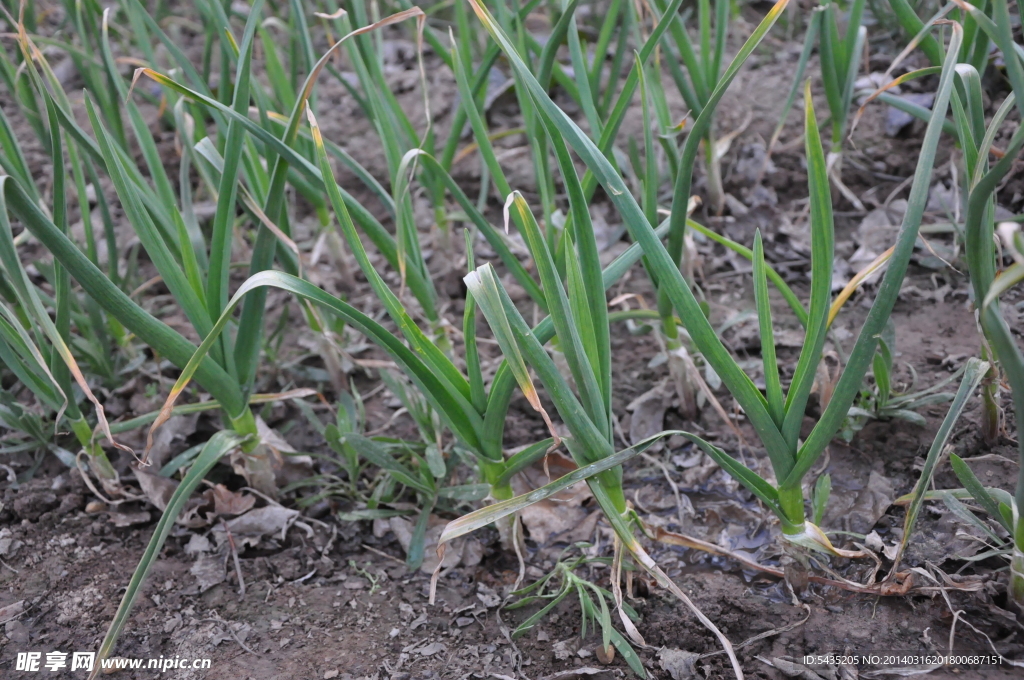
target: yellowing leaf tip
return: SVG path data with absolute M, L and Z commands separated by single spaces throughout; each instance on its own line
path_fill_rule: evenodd
M 347 15 L 347 11 L 343 9 L 339 9 L 333 13 L 327 14 L 329 13 L 315 12 L 314 15 L 318 18 L 332 20 L 340 18 Z
M 513 191 L 507 197 L 503 209 L 504 228 L 506 234 L 509 234 L 510 212 L 510 208 L 516 197 L 517 192 Z

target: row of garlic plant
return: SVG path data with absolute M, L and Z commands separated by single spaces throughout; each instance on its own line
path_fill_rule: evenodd
M 44 101 L 52 152 L 62 165 L 61 132 L 94 166 L 105 169 L 154 263 L 204 341 L 199 351 L 128 298 L 66 235 L 60 213 L 46 214 L 23 165 L 7 170 L 21 182 L 4 182 L 5 205 L 54 253 L 61 267 L 119 323 L 185 370 L 172 394 L 176 397 L 192 375 L 221 403 L 244 443 L 257 449 L 245 396 L 251 391 L 263 309 L 262 292 L 268 285 L 285 289 L 336 314 L 383 346 L 419 387 L 460 443 L 472 451 L 495 500 L 508 499 L 510 474 L 544 455 L 552 441 L 540 442 L 508 460 L 501 449 L 502 429 L 515 383 L 539 409 L 539 399 L 527 367 L 534 369 L 572 435 L 564 441 L 582 468 L 573 480 L 599 470 L 588 480 L 627 552 L 672 588 L 636 540 L 622 492 L 619 465 L 643 447 L 615 453 L 611 431 L 608 314 L 600 295 L 642 252 L 663 297 L 661 318 L 674 328 L 676 311 L 694 342 L 746 412 L 768 451 L 778 482 L 771 485 L 715 446 L 693 439 L 778 515 L 788 539 L 818 549 L 833 549 L 819 529 L 805 519 L 802 480 L 839 427 L 867 370 L 912 252 L 936 145 L 945 116 L 960 37 L 954 27 L 908 210 L 890 268 L 831 403 L 805 443 L 796 438 L 821 351 L 830 298 L 832 224 L 826 162 L 809 99 L 806 110 L 814 277 L 807 321 L 808 337 L 788 394 L 783 393 L 774 361 L 766 361 L 766 395 L 760 394 L 718 340 L 680 272 L 672 243 L 685 233 L 690 178 L 699 140 L 707 141 L 716 105 L 733 77 L 786 4 L 780 2 L 719 79 L 717 67 L 704 72 L 713 87 L 688 141 L 676 159 L 668 250 L 657 233 L 658 176 L 649 161 L 639 202 L 622 182 L 612 149 L 616 129 L 637 87 L 645 109 L 658 77 L 647 72 L 649 59 L 671 21 L 660 22 L 643 47 L 613 107 L 583 95 L 592 140 L 551 101 L 544 84 L 556 69 L 553 49 L 540 51 L 539 67 L 531 69 L 519 52 L 530 47 L 523 31 L 515 43 L 499 20 L 478 4 L 472 6 L 494 40 L 485 54 L 491 65 L 500 50 L 513 65 L 521 106 L 528 115 L 538 167 L 553 150 L 570 209 L 560 233 L 547 218 L 542 229 L 521 195 L 512 191 L 494 157 L 478 106 L 487 63 L 473 74 L 467 40 L 457 42 L 448 56 L 463 95 L 462 113 L 469 121 L 488 169 L 529 249 L 542 281 L 534 281 L 448 173 L 455 129 L 439 163 L 429 152 L 429 144 L 413 136 L 388 151 L 397 233 L 395 239 L 333 180 L 330 156 L 359 167 L 323 139 L 310 110 L 317 74 L 329 64 L 329 53 L 315 63 L 297 95 L 289 98 L 283 83 L 274 88 L 276 107 L 291 104 L 291 117 L 276 116 L 251 76 L 253 36 L 266 33 L 255 3 L 240 44 L 228 39 L 223 56 L 237 67 L 230 99 L 222 88 L 214 95 L 139 3 L 126 4 L 133 20 L 167 45 L 188 85 L 148 69 L 145 74 L 181 98 L 172 107 L 181 130 L 202 129 L 211 122 L 224 132 L 213 141 L 196 133 L 189 153 L 219 197 L 210 244 L 206 245 L 189 213 L 187 196 L 176 199 L 152 149 L 152 139 L 130 100 L 124 105 L 157 187 L 153 189 L 126 156 L 113 114 L 86 98 L 96 142 L 75 123 L 69 105 L 44 61 L 26 60 L 34 99 Z M 409 166 L 415 164 L 430 191 L 450 192 L 515 277 L 550 315 L 537 329 L 528 328 L 489 264 L 469 274 L 464 373 L 411 318 L 407 304 L 390 290 L 367 258 L 360 236 L 367 236 L 403 276 L 430 321 L 431 291 L 407 203 Z M 289 242 L 283 193 L 286 182 L 334 212 L 343 236 L 399 332 L 395 333 L 289 272 L 301 273 Z M 598 184 L 602 184 L 639 244 L 602 273 L 587 209 Z M 240 193 L 244 207 L 260 225 L 250 271 L 254 274 L 229 302 L 226 298 L 231 225 Z M 473 344 L 476 306 L 484 312 L 507 358 L 487 391 Z M 765 338 L 772 337 L 763 249 L 758 236 L 753 252 L 759 318 Z M 397 115 L 387 101 L 373 100 L 363 108 L 391 140 L 409 125 L 378 122 Z M 578 391 L 574 393 L 548 358 L 543 344 L 557 334 Z M 445 537 L 492 520 L 525 501 L 507 501 L 452 527 Z M 103 69 L 120 94 L 128 94 L 112 60 L 106 29 L 100 35 Z M 555 29 L 567 32 L 574 62 L 581 58 L 579 46 L 572 47 L 572 3 Z M 597 59 L 591 68 L 574 68 L 577 94 L 592 85 Z M 378 67 L 358 69 L 365 92 L 384 81 Z M 402 470 L 392 468 L 419 492 L 437 492 Z M 582 180 L 576 173 L 566 141 L 587 164 Z M 378 25 L 419 16 L 408 10 Z M 648 162 L 655 152 L 649 134 L 644 137 Z M 175 237 L 203 248 L 174 248 Z M 324 18 L 351 29 L 341 14 Z M 308 139 L 300 128 L 304 114 L 310 122 Z M 32 41 L 24 35 L 21 44 L 29 54 Z M 239 304 L 243 315 L 235 322 L 231 313 Z M 254 100 L 260 123 L 248 114 Z M 554 215 L 553 197 L 542 214 Z M 285 272 L 268 271 L 276 259 Z M 349 57 L 357 64 L 362 54 L 352 49 Z M 237 323 L 235 336 L 220 332 Z

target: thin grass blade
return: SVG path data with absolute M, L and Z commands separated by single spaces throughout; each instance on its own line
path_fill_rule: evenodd
M 112 622 L 100 646 L 95 664 L 88 680 L 95 680 L 101 672 L 102 661 L 110 656 L 121 633 L 126 625 L 133 606 L 141 593 L 141 589 L 178 517 L 193 492 L 200 484 L 208 473 L 221 458 L 243 442 L 243 438 L 230 431 L 219 431 L 210 439 L 196 458 L 189 471 L 173 493 L 157 525 L 140 562 L 131 579 Z
M 890 577 L 897 570 L 923 503 L 926 491 L 930 487 L 935 466 L 952 433 L 953 428 L 974 392 L 989 369 L 989 364 L 972 357 L 968 362 L 960 386 L 954 399 L 932 442 L 919 478 L 914 490 L 912 500 L 906 511 L 903 534 L 897 555 L 894 559 Z

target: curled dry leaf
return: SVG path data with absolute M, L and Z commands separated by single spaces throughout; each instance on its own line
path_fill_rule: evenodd
M 545 544 L 552 538 L 566 533 L 583 525 L 589 513 L 583 504 L 592 497 L 591 493 L 585 482 L 580 482 L 551 497 L 528 506 L 519 512 L 522 521 L 528 531 L 532 540 L 539 544 Z M 550 480 L 545 473 L 541 462 L 535 463 L 512 478 L 512 486 L 516 496 L 521 495 L 543 486 L 551 480 L 559 478 L 577 468 L 574 462 L 568 457 L 556 452 L 547 457 Z
M 230 453 L 230 460 L 233 470 L 244 478 L 248 486 L 254 488 L 268 496 L 275 498 L 277 494 L 276 476 L 271 463 L 272 451 L 266 444 L 260 443 L 251 452 L 245 452 L 241 448 L 237 448 Z
M 212 547 L 209 540 L 204 536 L 200 534 L 192 534 L 184 548 L 185 554 L 197 554 L 210 551 Z
M 134 471 L 137 480 L 147 499 L 162 512 L 166 509 L 169 502 L 178 485 L 176 481 L 150 472 L 136 465 Z
M 495 608 L 501 604 L 502 599 L 496 590 L 479 581 L 477 587 L 477 598 L 486 608 Z
M 216 515 L 242 515 L 251 509 L 255 505 L 256 499 L 254 496 L 240 492 L 235 492 L 228 489 L 223 485 L 217 483 L 209 493 L 213 497 L 214 505 L 214 511 Z
M 9 528 L 0 529 L 0 557 L 13 557 L 25 542 L 15 537 Z
M 877 553 L 883 553 L 888 560 L 895 560 L 899 551 L 899 547 L 898 543 L 890 545 L 886 545 L 877 531 L 873 530 L 865 537 L 864 545 Z
M 697 653 L 671 648 L 663 648 L 659 653 L 659 663 L 662 669 L 666 671 L 673 680 L 687 680 L 691 678 L 699 677 L 696 670 L 696 662 L 701 656 Z
M 909 571 L 902 571 L 895 574 L 890 578 L 880 584 L 879 591 L 883 596 L 903 596 L 907 594 L 914 585 L 913 573 Z
M 635 444 L 664 430 L 663 424 L 665 412 L 671 404 L 673 391 L 666 379 L 632 401 L 626 408 L 632 414 L 629 427 L 629 435 L 631 443 Z
M 706 482 L 719 468 L 718 464 L 701 450 L 694 447 L 693 450 L 684 455 L 674 455 L 671 459 L 672 463 L 683 470 L 680 472 L 673 471 L 676 475 L 677 484 L 683 489 L 689 489 L 698 487 Z
M 227 530 L 231 532 L 235 545 L 240 549 L 243 545 L 256 546 L 266 536 L 280 535 L 282 538 L 287 529 L 299 516 L 299 511 L 286 508 L 279 505 L 270 505 L 252 510 L 241 516 L 226 522 Z M 222 545 L 227 538 L 223 523 L 213 527 L 213 536 L 217 545 Z
M 849 488 L 859 482 L 848 477 L 848 485 L 844 486 L 836 485 L 833 489 L 823 525 L 830 527 L 839 527 L 848 522 L 844 529 L 858 533 L 865 534 L 871 530 L 876 523 L 885 513 L 896 496 L 893 481 L 874 471 L 870 471 L 867 481 L 861 482 L 860 488 Z
M 267 425 L 263 419 L 257 416 L 256 420 L 259 443 L 253 450 L 246 452 L 239 448 L 231 453 L 230 462 L 235 472 L 245 478 L 247 485 L 272 498 L 276 498 L 279 486 L 278 475 L 287 465 L 288 456 L 282 454 L 292 453 L 296 450 L 278 433 Z
M 893 245 L 896 239 L 902 217 L 908 205 L 904 199 L 893 200 L 887 207 L 872 210 L 862 220 L 855 235 L 855 239 L 858 245 L 858 249 L 850 259 L 851 265 L 858 263 L 866 264 Z M 853 269 L 860 269 L 854 265 Z
M 483 546 L 474 537 L 456 539 L 447 545 L 440 568 L 451 568 L 459 565 L 469 567 L 479 564 L 483 556 Z M 423 573 L 433 573 L 439 563 L 436 553 L 438 541 L 447 521 L 432 514 L 428 520 L 428 527 L 424 535 L 424 558 L 419 570 Z M 408 553 L 411 546 L 414 522 L 404 517 L 391 517 L 388 523 L 405 552 Z
M 149 452 L 148 461 L 150 465 L 147 469 L 154 471 L 159 470 L 176 452 L 176 442 L 182 442 L 196 431 L 199 413 L 173 416 L 153 434 L 152 446 Z
M 296 450 L 279 432 L 268 426 L 264 420 L 257 416 L 257 431 L 260 438 L 260 446 L 265 447 L 269 454 L 270 468 L 273 472 L 275 489 L 283 487 L 311 476 L 313 472 L 313 462 L 311 457 L 307 455 L 296 455 Z M 264 475 L 267 471 L 260 468 L 259 475 Z M 253 487 L 263 491 L 259 486 L 253 485 Z
M 122 528 L 147 523 L 151 520 L 151 514 L 147 511 L 141 510 L 137 511 L 123 510 L 122 511 L 109 513 L 109 521 L 116 527 Z
M 24 600 L 18 601 L 0 608 L 0 622 L 5 624 L 9 621 L 11 621 L 24 612 L 26 608 Z
M 416 653 L 422 656 L 432 656 L 442 652 L 446 651 L 447 647 L 443 643 L 435 641 L 415 650 Z
M 190 570 L 190 573 L 196 577 L 199 587 L 200 592 L 204 592 L 216 585 L 225 581 L 226 577 L 225 569 L 226 563 L 224 556 L 216 554 L 205 554 L 200 554 Z
M 176 523 L 192 528 L 199 528 L 211 525 L 218 516 L 241 515 L 252 509 L 257 499 L 249 494 L 232 491 L 223 485 L 218 484 L 201 495 L 190 499 L 185 510 L 178 519 Z M 136 478 L 147 499 L 162 512 L 166 509 L 169 502 L 178 485 L 176 481 L 150 472 L 146 469 L 135 465 L 134 470 Z
M 885 136 L 896 137 L 906 127 L 917 120 L 913 115 L 889 105 L 886 109 L 884 128 Z M 930 109 L 934 101 L 934 93 L 927 92 L 923 93 L 908 93 L 894 96 L 911 104 Z

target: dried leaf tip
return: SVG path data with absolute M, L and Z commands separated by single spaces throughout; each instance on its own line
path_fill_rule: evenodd
M 503 216 L 505 233 L 509 235 L 510 212 L 510 208 L 519 193 L 518 191 L 511 191 L 507 197 L 503 209 Z
M 307 119 L 311 128 L 318 129 L 318 123 L 312 110 L 308 105 L 308 101 L 305 105 L 305 111 Z
M 329 14 L 320 12 L 314 12 L 314 16 L 318 18 L 332 20 L 338 19 L 345 16 L 349 13 L 344 9 L 340 8 L 334 12 Z
M 135 70 L 130 86 L 126 95 L 125 101 L 130 100 L 134 89 L 139 79 L 145 74 L 148 69 L 144 67 L 140 67 Z

